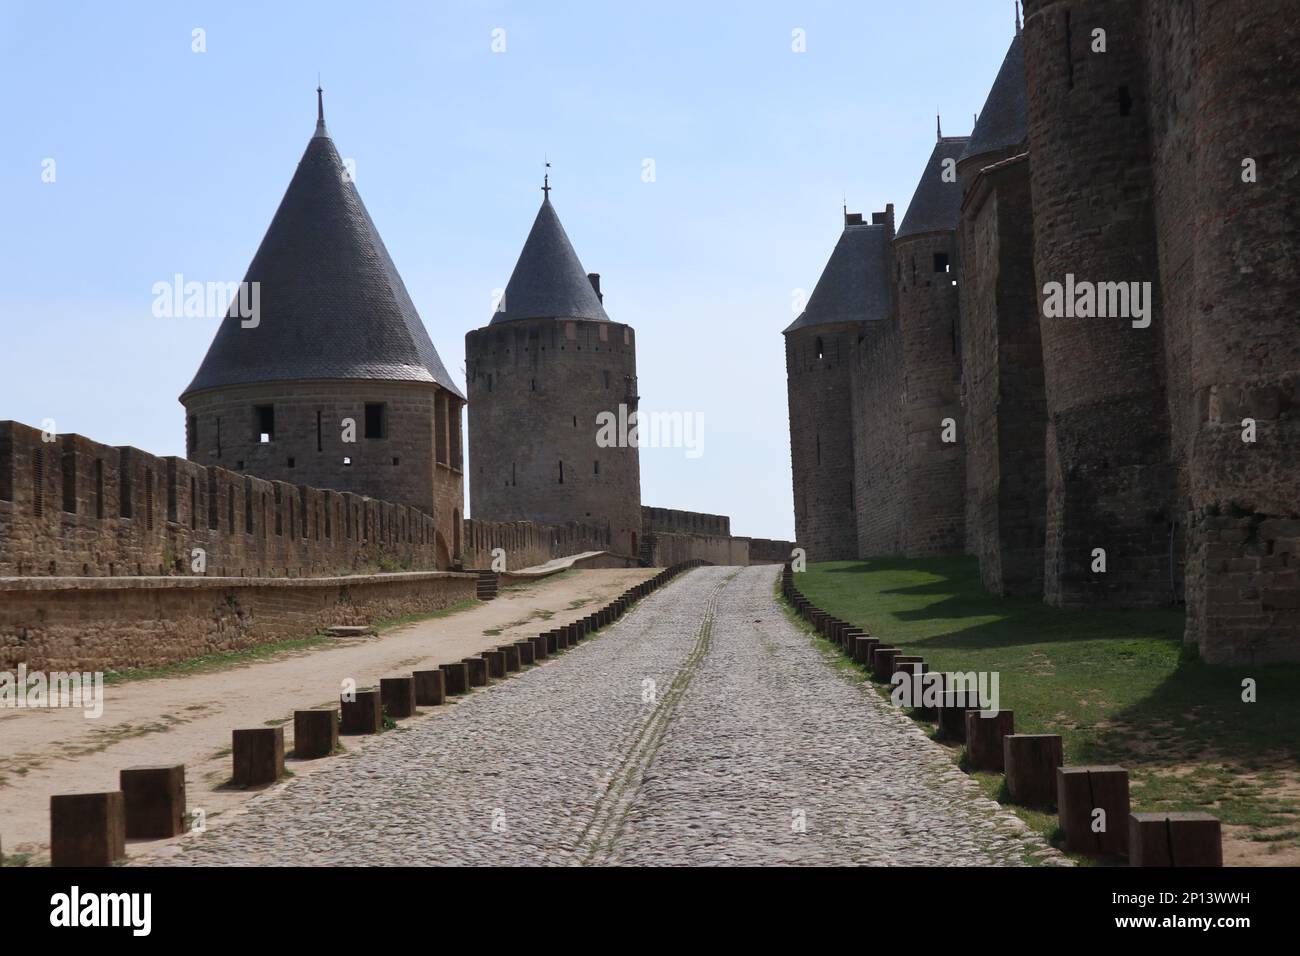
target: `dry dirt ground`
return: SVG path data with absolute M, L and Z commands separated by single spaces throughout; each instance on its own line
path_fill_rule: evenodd
M 211 827 L 255 793 L 226 787 L 231 775 L 231 730 L 285 722 L 286 754 L 292 750 L 292 711 L 337 702 L 344 678 L 353 678 L 359 688 L 377 684 L 379 678 L 450 662 L 575 620 L 656 572 L 652 569 L 580 569 L 519 587 L 503 588 L 498 600 L 400 627 L 376 637 L 350 639 L 207 673 L 126 682 L 106 686 L 104 712 L 98 719 L 86 719 L 81 709 L 0 710 L 0 842 L 6 855 L 28 854 L 33 864 L 47 861 L 50 795 L 118 789 L 118 770 L 135 765 L 183 763 L 186 767 L 187 807 L 202 812 Z M 340 757 L 311 761 L 289 761 L 287 767 L 297 776 L 331 768 Z M 341 741 L 349 751 L 365 746 L 376 738 L 348 737 Z

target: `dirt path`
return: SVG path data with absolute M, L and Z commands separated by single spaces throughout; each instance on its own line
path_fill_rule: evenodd
M 403 626 L 378 637 L 350 640 L 212 672 L 123 683 L 106 687 L 104 711 L 100 719 L 86 719 L 80 709 L 0 710 L 0 836 L 5 854 L 31 854 L 34 863 L 47 856 L 49 797 L 53 794 L 117 789 L 119 769 L 140 764 L 185 763 L 189 809 L 202 809 L 210 825 L 252 794 L 221 787 L 230 779 L 230 730 L 273 724 L 286 720 L 286 751 L 292 748 L 292 711 L 337 701 L 343 679 L 354 678 L 360 688 L 376 683 L 379 678 L 452 661 L 580 618 L 588 606 L 604 603 L 655 572 L 649 569 L 573 570 L 561 576 L 503 590 L 498 600 L 449 615 Z M 291 764 L 298 777 L 330 768 L 341 757 Z M 355 750 L 378 738 L 344 738 L 344 746 Z

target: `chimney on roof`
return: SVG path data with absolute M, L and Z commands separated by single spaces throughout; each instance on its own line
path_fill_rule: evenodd
M 845 212 L 845 225 L 863 225 L 863 217 L 861 213 L 849 213 Z
M 587 277 L 600 302 L 603 304 L 603 295 L 601 291 L 601 278 L 599 273 L 589 273 Z

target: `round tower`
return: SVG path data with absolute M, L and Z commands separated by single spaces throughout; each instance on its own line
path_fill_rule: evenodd
M 853 403 L 853 371 L 856 348 L 869 323 L 875 328 L 888 322 L 891 312 L 887 265 L 888 245 L 892 237 L 892 211 L 873 224 L 864 223 L 862 214 L 846 214 L 843 231 L 801 315 L 784 330 L 796 541 L 813 561 L 849 560 L 859 556 L 859 543 Z
M 936 125 L 937 141 L 894 241 L 895 283 L 904 378 L 906 446 L 903 545 L 907 556 L 961 553 L 965 542 L 965 437 L 960 402 L 961 358 L 959 335 L 958 275 L 956 229 L 960 217 L 961 191 L 955 167 L 969 137 L 944 137 Z
M 1174 483 L 1164 368 L 1164 325 L 1159 297 L 1142 29 L 1143 5 L 1103 0 L 1028 0 L 1024 31 L 1036 276 L 1040 291 L 1040 323 L 1047 406 L 1047 522 L 1044 594 L 1048 602 L 1064 606 L 1161 606 L 1175 599 L 1177 566 L 1175 520 L 1170 498 Z
M 604 309 L 599 276 L 585 272 L 550 201 L 547 185 L 542 204 L 491 322 L 466 335 L 466 365 L 469 396 L 470 490 L 474 518 L 487 521 L 532 521 L 545 524 L 586 523 L 607 525 L 613 552 L 637 555 L 641 531 L 639 457 L 634 426 L 638 403 L 634 329 L 610 320 Z
M 266 479 L 353 493 L 414 507 L 435 516 L 439 567 L 451 566 L 460 550 L 463 489 L 460 421 L 464 398 L 449 376 L 326 129 L 319 89 L 316 128 L 235 298 L 193 380 L 180 398 L 187 412 L 187 458 Z

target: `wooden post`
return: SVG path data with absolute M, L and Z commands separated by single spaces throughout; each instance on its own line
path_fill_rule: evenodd
M 535 664 L 535 654 L 536 648 L 534 643 L 530 640 L 523 640 L 516 643 L 517 651 L 521 668 Z
M 497 650 L 486 650 L 481 653 L 481 657 L 487 662 L 489 677 L 495 679 L 503 679 L 507 674 L 504 652 Z
M 488 663 L 486 659 L 481 657 L 468 657 L 463 659 L 463 663 L 468 666 L 470 687 L 479 687 L 486 686 L 489 681 Z
M 316 759 L 328 756 L 339 746 L 339 713 L 337 709 L 310 709 L 294 711 L 294 756 L 299 759 Z
M 1130 806 L 1128 773 L 1120 766 L 1099 766 L 1060 767 L 1057 771 L 1057 800 L 1059 824 L 1065 836 L 1065 846 L 1068 851 L 1100 856 L 1127 855 Z
M 467 665 L 462 662 L 457 662 L 438 666 L 445 676 L 445 687 L 447 695 L 458 695 L 467 693 L 469 689 L 469 678 Z
M 1004 770 L 1004 752 L 1003 737 L 1014 732 L 1014 711 L 1000 710 L 996 715 L 984 716 L 980 710 L 969 710 L 965 712 L 967 760 L 973 769 L 1000 772 Z
M 355 690 L 353 701 L 341 696 L 341 733 L 347 735 L 370 734 L 379 733 L 382 728 L 382 705 L 380 693 L 377 689 Z
M 1030 806 L 1050 806 L 1055 800 L 1056 769 L 1063 765 L 1062 737 L 1052 734 L 1011 734 L 1004 737 L 1004 765 L 1008 788 L 1012 799 L 1018 804 Z
M 1128 830 L 1129 862 L 1130 867 L 1219 867 L 1223 866 L 1220 821 L 1213 816 L 1200 812 L 1167 812 L 1163 813 L 1130 813 Z
M 122 791 L 93 793 L 54 795 L 50 797 L 51 849 L 51 865 L 55 867 L 107 867 L 125 856 L 125 801 Z
M 186 808 L 185 769 L 183 764 L 129 767 L 120 771 L 119 780 L 124 802 L 126 838 L 163 839 L 174 837 L 183 833 Z
M 441 669 L 414 671 L 412 675 L 415 695 L 415 705 L 420 706 L 438 706 L 445 703 L 446 695 L 446 673 Z
M 501 645 L 497 650 L 504 655 L 504 659 L 505 669 L 507 673 L 515 672 L 520 670 L 521 666 L 519 647 L 513 644 Z
M 390 718 L 397 719 L 408 718 L 415 715 L 415 695 L 413 677 L 383 677 L 380 682 L 381 703 Z
M 284 735 L 282 726 L 235 729 L 232 734 L 233 784 L 241 787 L 256 786 L 273 783 L 284 774 Z
M 894 647 L 877 647 L 873 649 L 871 660 L 873 675 L 877 680 L 886 681 L 892 672 L 893 659 L 902 654 L 901 649 Z

